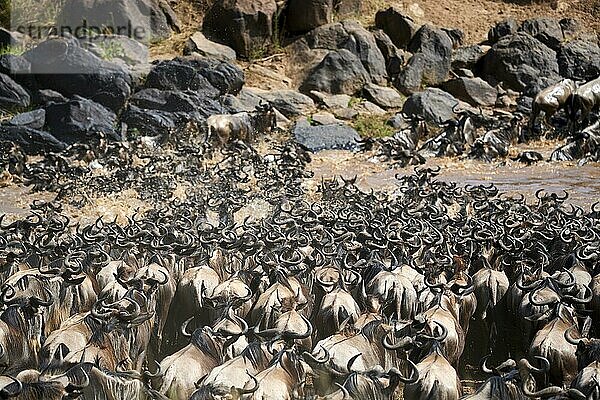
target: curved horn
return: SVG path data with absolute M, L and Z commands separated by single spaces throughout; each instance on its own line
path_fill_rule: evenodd
M 188 338 L 191 337 L 193 332 L 191 333 L 187 332 L 187 328 L 189 324 L 195 317 L 196 316 L 192 316 L 185 321 L 181 327 L 180 331 L 183 336 Z
M 564 337 L 565 339 L 569 344 L 576 345 L 585 340 L 584 338 L 575 338 L 571 335 L 576 328 L 575 324 L 573 325 L 567 329 L 564 333 Z
M 243 396 L 244 395 L 253 393 L 257 391 L 259 386 L 257 378 L 249 373 L 249 372 L 246 368 L 246 373 L 254 383 L 253 387 L 249 389 L 238 389 L 238 393 Z
M 0 397 L 4 399 L 5 398 L 10 398 L 18 396 L 22 391 L 23 389 L 23 384 L 17 379 L 13 377 L 9 376 L 7 377 L 12 380 L 14 381 L 12 382 L 17 384 L 17 388 L 14 390 L 9 391 L 7 390 L 8 386 L 12 385 L 12 383 L 8 385 L 5 385 L 0 392 Z
M 322 346 L 321 347 L 322 348 L 325 354 L 322 358 L 318 358 L 308 352 L 304 352 L 303 354 L 305 358 L 308 358 L 315 363 L 322 364 L 329 362 L 330 358 L 330 354 L 328 350 Z
M 419 377 L 419 372 L 416 365 L 409 359 L 407 359 L 409 366 L 410 373 L 406 378 L 397 368 L 393 368 L 388 372 L 397 376 L 399 380 L 405 384 L 412 384 L 418 381 Z

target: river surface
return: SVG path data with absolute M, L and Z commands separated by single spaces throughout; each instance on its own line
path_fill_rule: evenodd
M 548 192 L 561 192 L 565 189 L 569 194 L 569 202 L 586 207 L 600 200 L 600 163 L 589 163 L 582 166 L 569 162 L 540 162 L 530 166 L 511 160 L 489 163 L 474 160 L 451 158 L 431 158 L 421 167 L 442 167 L 438 179 L 455 182 L 461 185 L 495 184 L 502 193 L 513 194 L 521 193 L 532 200 L 536 191 L 542 188 Z M 316 183 L 325 178 L 337 175 L 347 178 L 357 175 L 357 185 L 364 190 L 371 189 L 389 191 L 396 187 L 396 174 L 401 175 L 411 174 L 415 167 L 391 168 L 389 164 L 377 162 L 362 154 L 355 154 L 345 151 L 325 151 L 314 155 L 308 167 L 315 175 L 312 179 Z M 546 157 L 549 152 L 543 148 L 533 148 L 529 145 L 528 149 L 545 150 L 540 152 Z

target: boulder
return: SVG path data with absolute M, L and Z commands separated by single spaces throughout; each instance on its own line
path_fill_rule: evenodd
M 24 126 L 4 125 L 0 125 L 0 141 L 10 141 L 16 143 L 28 154 L 41 154 L 47 152 L 59 152 L 67 148 L 67 144 L 58 140 L 48 132 L 34 129 Z
M 531 83 L 543 78 L 554 80 L 559 80 L 559 70 L 555 52 L 541 42 L 524 32 L 520 32 L 500 39 L 487 54 L 483 61 L 483 76 L 492 85 L 502 82 L 505 88 L 522 91 Z
M 356 149 L 360 137 L 356 131 L 350 126 L 337 124 L 312 126 L 305 119 L 297 122 L 293 129 L 293 134 L 296 142 L 306 147 L 309 151 L 315 152 L 323 150 L 340 149 L 351 150 Z
M 337 51 L 332 51 L 327 54 L 320 64 L 315 67 L 301 86 L 301 91 L 308 93 L 313 90 L 334 94 L 354 94 L 371 80 L 368 73 L 359 59 L 352 53 L 344 48 Z
M 149 62 L 149 51 L 147 46 L 140 42 L 126 36 L 120 35 L 98 35 L 91 38 L 87 38 L 82 41 L 82 46 L 102 59 L 109 60 L 115 62 L 121 62 L 125 65 L 132 66 Z
M 381 116 L 386 114 L 386 111 L 377 105 L 367 100 L 363 100 L 352 106 L 352 110 L 353 109 L 360 115 L 376 115 Z
M 298 33 L 306 32 L 318 27 L 332 22 L 334 9 L 333 0 L 288 0 L 285 16 L 286 29 L 290 32 Z
M 394 44 L 399 48 L 406 49 L 411 40 L 418 28 L 417 24 L 409 17 L 403 14 L 396 7 L 391 7 L 386 10 L 382 10 L 377 13 L 375 19 L 376 27 L 383 30 L 391 39 Z
M 349 20 L 338 23 L 334 23 L 321 26 L 307 33 L 301 41 L 305 42 L 308 47 L 312 49 L 326 49 L 335 51 L 342 48 L 348 50 L 356 56 L 361 62 L 374 83 L 384 84 L 387 79 L 386 61 L 372 33 L 361 26 L 358 22 Z
M 430 123 L 439 124 L 452 119 L 456 118 L 454 111 L 455 106 L 459 103 L 457 99 L 448 93 L 438 88 L 428 88 L 422 92 L 416 93 L 412 95 L 405 101 L 402 112 L 410 116 L 420 116 Z
M 116 115 L 112 111 L 93 101 L 76 95 L 73 99 L 63 103 L 52 103 L 47 105 L 45 109 L 46 113 L 46 130 L 59 140 L 68 144 L 87 142 L 92 138 L 98 138 L 100 135 L 114 140 L 121 140 L 120 132 L 118 133 L 116 129 Z
M 552 49 L 557 50 L 564 39 L 564 36 L 562 28 L 558 20 L 550 18 L 537 18 L 524 21 L 521 26 L 520 30 L 529 34 L 537 39 Z
M 362 8 L 362 0 L 334 0 L 334 9 L 336 16 L 341 17 L 353 16 L 357 15 L 361 12 Z
M 323 112 L 316 113 L 311 116 L 311 119 L 314 124 L 323 125 L 343 124 L 345 123 L 341 120 L 337 119 L 334 115 L 328 112 L 322 111 Z
M 178 126 L 180 118 L 176 113 L 167 112 L 158 110 L 143 109 L 130 104 L 121 117 L 121 122 L 125 124 L 128 132 L 139 135 L 148 136 L 166 136 L 172 133 Z
M 397 91 L 392 88 L 375 85 L 370 83 L 363 88 L 363 92 L 366 98 L 370 100 L 377 105 L 384 108 L 398 108 L 402 106 L 403 102 L 403 98 Z
M 238 94 L 244 83 L 244 72 L 236 65 L 226 61 L 208 58 L 193 56 L 187 56 L 158 62 L 147 77 L 146 83 L 146 87 L 168 90 L 193 90 L 200 91 L 210 97 L 214 97 L 219 94 Z
M 188 40 L 185 45 L 184 52 L 185 55 L 189 55 L 195 53 L 201 56 L 229 61 L 236 61 L 236 52 L 230 47 L 208 40 L 202 32 L 195 32 Z
M 175 59 L 160 62 L 152 68 L 147 77 L 145 83 L 145 88 L 154 88 L 164 90 L 188 90 L 200 92 L 203 95 L 212 98 L 218 97 L 220 93 L 216 88 L 189 63 Z
M 7 110 L 11 110 L 28 107 L 31 101 L 29 93 L 20 85 L 7 75 L 0 73 L 0 109 Z
M 493 27 L 492 27 L 488 33 L 488 40 L 490 44 L 494 44 L 502 38 L 507 36 L 511 36 L 517 32 L 519 28 L 519 26 L 516 20 L 512 18 L 510 18 L 499 22 Z
M 38 109 L 32 111 L 21 113 L 15 116 L 8 121 L 8 125 L 27 127 L 32 129 L 41 130 L 45 127 L 45 119 L 46 113 L 44 109 Z
M 495 105 L 497 98 L 497 90 L 481 78 L 458 78 L 446 82 L 442 85 L 442 89 L 449 93 L 458 99 L 466 102 L 473 106 L 491 106 Z
M 311 96 L 319 101 L 324 107 L 329 109 L 346 108 L 349 104 L 353 97 L 345 94 L 333 95 L 316 91 L 311 91 Z
M 203 22 L 203 32 L 207 38 L 220 42 L 234 49 L 238 55 L 248 58 L 261 51 L 272 42 L 273 30 L 273 19 L 277 11 L 277 5 L 275 0 L 216 0 L 206 12 Z
M 21 56 L 10 54 L 2 54 L 0 57 L 0 73 L 2 73 L 10 76 L 14 79 L 19 79 L 19 75 L 25 75 L 30 73 L 31 69 L 31 65 L 29 61 L 25 58 Z
M 557 58 L 561 77 L 579 80 L 590 80 L 600 76 L 600 48 L 596 42 L 578 39 L 562 44 L 559 49 Z
M 314 109 L 315 105 L 312 99 L 306 95 L 293 90 L 272 90 L 268 91 L 255 88 L 247 88 L 249 92 L 257 96 L 261 99 L 271 104 L 275 108 L 281 112 L 284 116 L 288 118 L 306 115 Z
M 387 80 L 386 62 L 384 57 L 378 46 L 372 33 L 368 31 L 355 21 L 345 21 L 341 24 L 350 36 L 343 46 L 357 56 L 370 76 L 372 82 L 379 84 L 384 84 Z
M 389 77 L 394 78 L 400 73 L 405 61 L 405 52 L 397 48 L 386 33 L 382 30 L 378 29 L 373 32 L 374 39 L 384 58 L 386 63 L 386 69 Z
M 89 51 L 82 48 L 76 39 L 54 38 L 45 41 L 22 55 L 31 63 L 31 71 L 35 78 L 39 89 L 51 89 L 69 97 L 77 95 L 91 99 L 114 111 L 119 111 L 123 106 L 131 93 L 131 76 L 124 68 L 112 62 L 101 59 Z
M 337 22 L 318 27 L 307 33 L 303 38 L 310 49 L 321 49 L 336 50 L 340 48 L 350 39 L 350 35 L 341 22 Z
M 209 116 L 215 114 L 231 113 L 229 109 L 215 100 L 202 95 L 194 91 L 177 91 L 161 90 L 153 88 L 149 88 L 141 90 L 133 95 L 130 100 L 130 104 L 134 105 L 140 108 L 176 113 L 182 113 L 186 115 L 188 120 L 202 121 Z
M 34 93 L 34 100 L 35 104 L 43 106 L 52 102 L 59 103 L 68 101 L 68 99 L 61 94 L 55 91 L 48 89 L 43 89 Z
M 111 28 L 112 32 L 125 35 L 142 42 L 148 42 L 167 38 L 174 32 L 179 32 L 180 28 L 175 14 L 169 4 L 168 0 L 138 0 L 134 1 L 124 0 L 69 0 L 61 7 L 57 19 L 58 25 L 62 27 L 70 27 L 72 32 L 77 33 L 76 29 L 84 26 L 94 32 L 102 28 Z
M 468 69 L 473 70 L 485 55 L 486 55 L 490 48 L 489 46 L 479 45 L 469 45 L 471 46 L 460 47 L 453 51 L 451 62 L 451 66 L 452 70 L 456 71 L 460 69 Z
M 423 53 L 417 53 L 410 58 L 405 66 L 402 70 L 397 79 L 393 82 L 395 87 L 403 93 L 403 94 L 408 95 L 412 94 L 421 90 L 426 66 L 427 62 L 426 57 Z
M 422 79 L 422 83 L 428 85 L 436 85 L 446 80 L 451 64 L 453 47 L 452 42 L 446 33 L 441 30 L 428 25 L 423 25 L 415 34 L 408 46 L 408 50 L 414 54 L 419 53 L 424 54 L 424 66 Z

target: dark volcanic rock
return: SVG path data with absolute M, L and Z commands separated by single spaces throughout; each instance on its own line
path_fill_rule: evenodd
M 375 23 L 378 28 L 383 30 L 391 39 L 396 46 L 402 49 L 406 49 L 411 40 L 418 28 L 414 21 L 409 17 L 402 14 L 399 10 L 394 7 L 391 7 L 386 10 L 382 10 L 376 13 Z
M 101 135 L 114 140 L 121 140 L 120 134 L 115 130 L 116 122 L 116 117 L 115 113 L 88 99 L 77 96 L 73 99 L 64 103 L 52 103 L 46 106 L 46 129 L 54 136 L 58 139 L 68 144 L 86 142 L 92 137 L 96 138 Z
M 63 142 L 57 140 L 54 136 L 47 132 L 34 129 L 24 126 L 4 125 L 0 125 L 0 141 L 11 141 L 16 143 L 28 154 L 39 154 L 47 151 L 54 152 L 59 152 L 65 149 L 68 146 Z
M 531 36 L 523 32 L 504 37 L 494 45 L 485 57 L 483 67 L 484 78 L 493 85 L 499 82 L 503 82 L 505 87 L 518 91 L 522 91 L 530 84 L 542 78 L 553 80 L 559 80 L 559 70 L 555 52 L 551 49 Z
M 203 22 L 203 32 L 207 38 L 220 42 L 234 49 L 239 56 L 250 57 L 262 50 L 271 43 L 273 32 L 273 19 L 277 9 L 276 0 L 216 0 L 205 14 Z
M 424 25 L 416 33 L 409 44 L 408 50 L 414 54 L 419 53 L 423 54 L 425 63 L 423 74 L 423 83 L 429 85 L 436 85 L 446 80 L 451 64 L 453 47 L 452 42 L 448 36 L 443 30 L 434 28 L 428 25 Z
M 142 109 L 131 104 L 121 117 L 121 120 L 127 127 L 128 132 L 134 132 L 139 135 L 148 136 L 159 136 L 168 135 L 173 132 L 181 121 L 181 117 L 179 114 L 157 110 Z
M 21 56 L 10 54 L 4 54 L 0 56 L 0 73 L 3 73 L 17 79 L 16 75 L 20 75 L 29 74 L 31 71 L 31 65 L 28 60 Z
M 287 6 L 285 17 L 286 26 L 289 31 L 298 33 L 310 31 L 315 28 L 332 22 L 333 16 L 333 0 L 289 0 Z
M 200 92 L 209 97 L 214 98 L 220 94 L 218 90 L 212 86 L 208 80 L 203 76 L 189 63 L 176 60 L 161 61 L 151 70 L 146 79 L 145 88 L 154 88 L 164 90 L 190 90 Z
M 443 89 L 455 97 L 474 106 L 491 106 L 495 105 L 497 97 L 497 90 L 482 79 L 480 78 L 460 78 L 445 82 L 442 86 Z
M 93 100 L 114 111 L 120 110 L 131 93 L 131 75 L 117 64 L 101 59 L 92 53 L 80 47 L 78 41 L 74 39 L 57 38 L 46 40 L 23 55 L 31 64 L 31 71 L 34 75 L 39 89 L 52 89 L 68 97 L 79 95 Z
M 200 121 L 209 116 L 215 114 L 227 113 L 230 112 L 217 101 L 206 97 L 194 91 L 166 91 L 151 88 L 141 90 L 133 95 L 130 100 L 130 104 L 134 105 L 140 108 L 176 113 L 177 112 L 188 114 L 190 120 L 195 120 Z
M 329 52 L 320 64 L 316 66 L 304 82 L 301 89 L 304 93 L 308 93 L 313 90 L 333 94 L 354 94 L 370 81 L 370 76 L 363 66 L 361 62 L 354 54 L 347 50 L 341 49 L 342 50 Z
M 293 133 L 296 141 L 306 147 L 311 151 L 316 152 L 321 150 L 338 149 L 342 149 L 351 150 L 356 148 L 360 137 L 354 129 L 348 126 L 336 124 L 332 125 L 325 125 L 311 126 L 305 119 L 297 123 L 293 129 Z
M 469 45 L 471 46 L 461 47 L 453 51 L 451 65 L 452 70 L 456 71 L 460 69 L 468 69 L 473 70 L 479 62 L 486 54 L 490 48 L 489 46 L 475 45 Z
M 438 124 L 455 118 L 456 116 L 453 110 L 455 106 L 459 103 L 457 99 L 448 93 L 438 88 L 429 88 L 424 91 L 412 95 L 405 101 L 402 112 L 410 116 L 418 115 L 424 118 L 428 122 Z
M 221 94 L 237 94 L 241 89 L 244 83 L 244 73 L 240 68 L 233 64 L 226 61 L 192 56 L 187 57 L 179 57 L 172 60 L 161 61 L 151 70 L 146 80 L 146 87 L 167 90 L 189 90 L 198 91 L 209 97 L 213 98 Z
M 20 126 L 38 130 L 42 130 L 45 125 L 45 113 L 46 115 L 44 108 L 35 110 L 19 114 L 15 116 L 7 122 L 9 124 L 15 126 Z
M 386 61 L 375 40 L 373 34 L 365 29 L 359 23 L 352 21 L 345 21 L 342 23 L 344 28 L 350 35 L 349 40 L 342 46 L 357 56 L 370 76 L 373 83 L 384 84 L 387 80 Z
M 68 101 L 68 99 L 61 94 L 55 91 L 48 89 L 43 89 L 35 92 L 34 99 L 35 104 L 44 105 L 48 104 L 52 102 L 59 103 Z
M 254 96 L 258 97 L 258 106 L 260 103 L 260 99 L 266 101 L 288 118 L 306 115 L 315 107 L 314 101 L 308 96 L 293 90 L 265 90 L 246 88 L 249 90 L 244 94 Z
M 518 31 L 519 27 L 518 22 L 514 19 L 510 18 L 499 22 L 493 27 L 492 27 L 488 33 L 488 40 L 491 44 L 495 44 L 497 42 L 502 38 L 506 36 L 510 36 L 514 34 Z
M 7 75 L 0 73 L 0 108 L 10 110 L 28 107 L 31 101 L 30 96 L 26 90 L 20 85 Z
M 382 30 L 378 29 L 372 33 L 378 46 L 386 62 L 386 68 L 389 77 L 394 78 L 399 74 L 405 61 L 404 52 L 397 48 L 386 33 Z
M 558 64 L 561 77 L 580 80 L 590 80 L 600 76 L 600 48 L 597 43 L 585 40 L 576 39 L 562 45 L 558 52 Z
M 350 38 L 350 34 L 346 30 L 340 21 L 318 27 L 304 35 L 304 39 L 307 45 L 312 49 L 321 49 L 336 50 L 343 46 Z
M 420 91 L 422 87 L 423 77 L 427 63 L 426 56 L 421 53 L 417 53 L 410 58 L 398 77 L 394 82 L 395 87 L 403 93 L 407 95 Z
M 131 27 L 136 29 L 135 35 L 142 36 L 135 38 L 145 42 L 169 37 L 171 33 L 180 31 L 177 19 L 167 0 L 138 0 L 134 1 L 122 0 L 67 0 L 62 7 L 57 19 L 60 26 L 68 26 L 74 28 L 83 26 L 81 21 L 85 21 L 88 27 L 106 27 L 107 25 L 117 32 L 119 28 Z
M 550 18 L 537 18 L 524 21 L 521 27 L 521 30 L 531 35 L 552 49 L 557 50 L 564 38 L 563 30 L 558 20 Z

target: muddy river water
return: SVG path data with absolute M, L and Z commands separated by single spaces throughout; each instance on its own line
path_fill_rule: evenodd
M 538 189 L 543 189 L 549 192 L 560 192 L 565 189 L 569 194 L 569 201 L 582 206 L 589 206 L 600 199 L 600 163 L 589 163 L 582 166 L 568 162 L 541 162 L 530 166 L 511 160 L 489 163 L 466 159 L 432 158 L 427 161 L 425 167 L 442 167 L 438 179 L 446 181 L 456 182 L 460 185 L 496 184 L 500 191 L 509 194 L 523 193 L 527 197 L 532 198 Z M 308 168 L 315 173 L 314 181 L 319 181 L 324 177 L 339 175 L 349 178 L 357 175 L 357 185 L 363 189 L 395 190 L 396 174 L 401 175 L 412 174 L 414 167 L 398 168 L 390 168 L 389 164 L 376 162 L 366 156 L 343 151 L 327 151 L 316 154 Z

